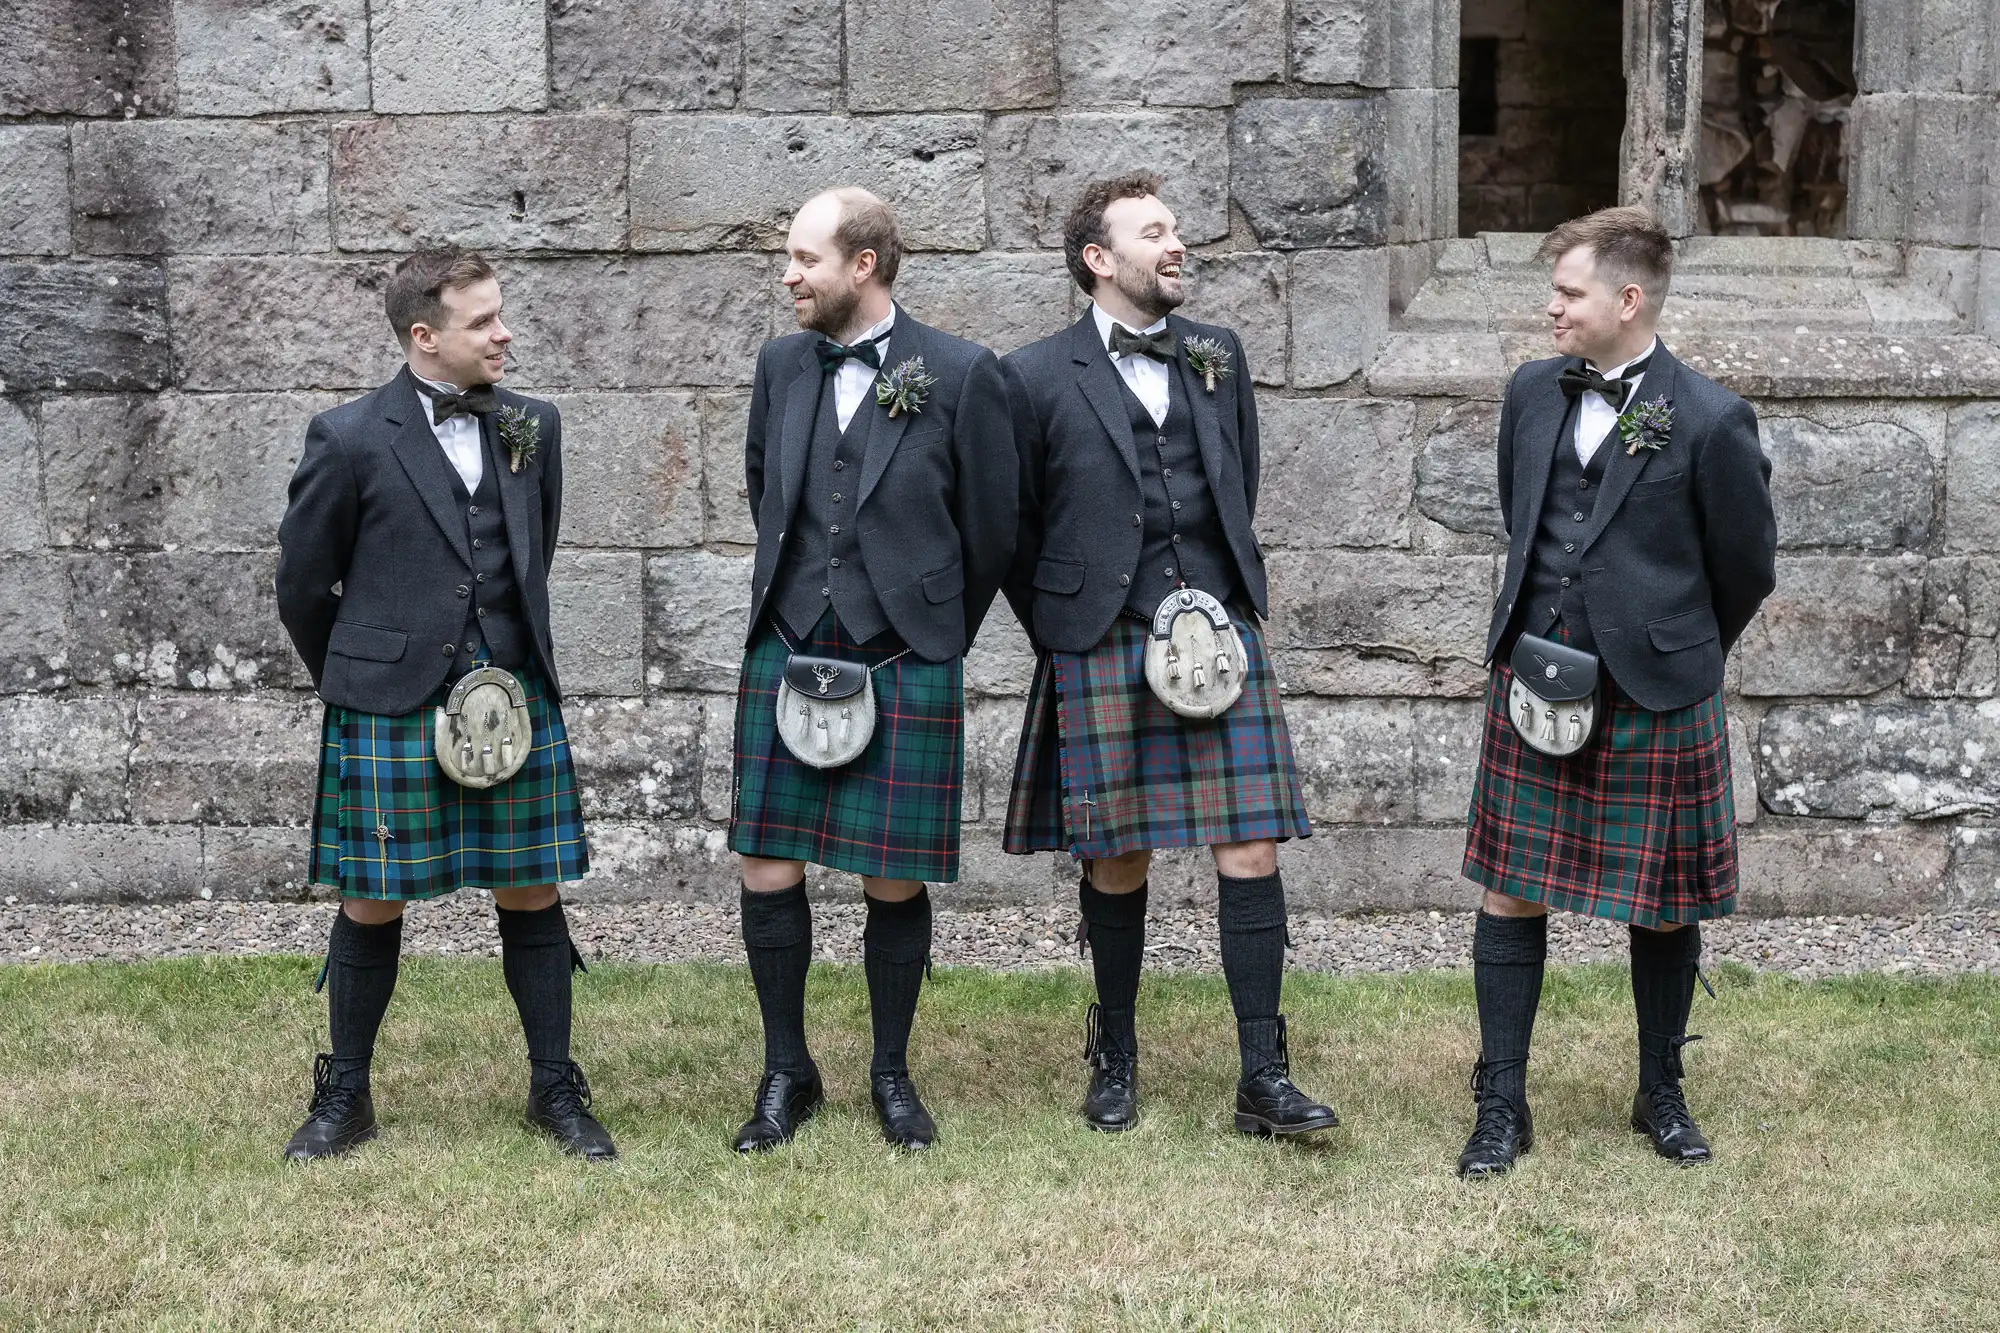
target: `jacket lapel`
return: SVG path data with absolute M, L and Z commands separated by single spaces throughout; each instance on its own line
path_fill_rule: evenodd
M 1176 386 L 1187 402 L 1198 445 L 1210 484 L 1220 495 L 1222 479 L 1226 476 L 1222 435 L 1213 394 L 1207 391 L 1205 381 L 1192 367 L 1187 358 L 1186 346 L 1188 330 L 1181 320 L 1170 318 L 1169 326 L 1176 334 Z
M 814 340 L 807 339 L 798 360 L 796 373 L 787 386 L 784 410 L 777 441 L 786 523 L 796 513 L 808 460 L 816 407 L 824 385 Z
M 1585 552 L 1604 530 L 1656 451 L 1642 447 L 1636 454 L 1628 453 L 1615 431 L 1600 447 L 1611 451 L 1607 458 L 1602 488 L 1581 544 Z M 1636 394 L 1629 400 L 1633 406 L 1662 397 L 1672 401 L 1678 364 L 1662 344 L 1655 352 Z
M 1078 380 L 1079 388 L 1099 419 L 1135 481 L 1140 480 L 1141 472 L 1129 414 L 1122 400 L 1117 371 L 1098 333 L 1094 316 L 1087 308 L 1085 314 L 1072 328 L 1073 360 L 1083 367 Z
M 912 413 L 900 412 L 892 419 L 887 408 L 876 403 L 872 385 L 855 411 L 869 414 L 867 422 L 868 433 L 856 506 L 865 503 L 886 469 L 912 418 Z M 925 355 L 927 347 L 926 328 L 897 306 L 888 345 L 893 357 L 886 361 L 876 377 L 878 383 L 883 372 L 907 360 Z
M 527 466 L 518 474 L 510 471 L 508 451 L 500 444 L 495 417 L 480 418 L 486 464 L 501 496 L 503 520 L 508 536 L 510 554 L 518 587 L 527 588 L 530 567 L 541 536 L 530 515 L 530 502 L 534 479 Z
M 392 450 L 424 504 L 462 560 L 471 564 L 471 554 L 465 521 L 459 510 L 448 469 L 450 464 L 431 427 L 407 368 L 399 374 L 385 413 L 385 420 L 397 429 L 392 438 Z

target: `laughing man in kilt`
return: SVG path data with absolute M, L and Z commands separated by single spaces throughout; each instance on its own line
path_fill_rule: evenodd
M 1235 333 L 1169 315 L 1182 302 L 1184 249 L 1153 173 L 1137 172 L 1088 185 L 1064 228 L 1067 267 L 1093 305 L 1072 328 L 1011 353 L 1005 360 L 1022 468 L 1022 534 L 1007 592 L 1038 653 L 1004 837 L 1008 853 L 1064 850 L 1084 863 L 1078 892 L 1099 995 L 1086 1024 L 1091 1077 L 1082 1115 L 1093 1129 L 1120 1132 L 1138 1123 L 1136 1025 L 1150 858 L 1155 848 L 1210 846 L 1217 868 L 1222 960 L 1237 1021 L 1241 1061 L 1234 1122 L 1242 1132 L 1296 1134 L 1334 1126 L 1337 1117 L 1291 1083 L 1281 993 L 1287 917 L 1275 843 L 1310 834 L 1283 709 L 1256 623 L 1267 609 L 1264 564 L 1252 528 L 1260 470 L 1251 375 Z M 1217 716 L 1191 719 L 1155 697 L 1143 669 L 1150 627 L 1165 598 L 1193 589 L 1212 597 L 1242 640 L 1242 696 Z
M 1457 1167 L 1465 1177 L 1505 1172 L 1533 1142 L 1525 1074 L 1546 956 L 1546 911 L 1552 907 L 1628 924 L 1637 1025 L 1638 1081 L 1630 1124 L 1676 1163 L 1706 1162 L 1712 1154 L 1682 1095 L 1682 1055 L 1701 947 L 1700 921 L 1734 911 L 1738 866 L 1722 687 L 1725 656 L 1774 586 L 1776 530 L 1755 416 L 1748 403 L 1676 360 L 1654 335 L 1672 269 L 1670 239 L 1646 211 L 1625 206 L 1594 213 L 1551 231 L 1539 254 L 1554 261 L 1550 315 L 1558 357 L 1522 365 L 1507 388 L 1498 431 L 1498 491 L 1511 543 L 1487 645 L 1491 671 L 1482 746 L 1471 805 L 1464 874 L 1485 889 L 1472 949 L 1483 1049 L 1473 1077 L 1478 1119 Z M 1549 732 L 1518 733 L 1509 711 L 1516 645 L 1526 648 L 1523 689 L 1562 675 L 1560 646 L 1595 655 L 1602 689 L 1595 731 L 1576 752 L 1553 758 Z M 1545 712 L 1523 693 L 1510 707 Z
M 812 949 L 812 920 L 804 884 L 807 862 L 861 875 L 867 911 L 863 958 L 874 1027 L 870 1093 L 887 1140 L 912 1150 L 929 1146 L 936 1131 L 909 1075 L 907 1047 L 930 947 L 932 913 L 925 882 L 958 878 L 963 744 L 962 658 L 999 589 L 1015 540 L 1017 472 L 1001 370 L 992 352 L 923 325 L 891 300 L 903 245 L 894 212 L 866 190 L 844 188 L 809 199 L 791 225 L 785 282 L 801 331 L 766 343 L 756 365 L 746 448 L 748 496 L 758 535 L 749 626 L 736 717 L 731 847 L 741 855 L 743 936 L 765 1030 L 765 1069 L 734 1147 L 745 1153 L 784 1144 L 823 1102 L 822 1079 L 806 1043 L 803 998 Z M 874 694 L 875 731 L 853 758 L 791 750 L 776 717 L 781 681 L 803 684 L 803 709 L 843 671 Z M 830 722 L 845 735 L 844 700 Z
M 317 1058 L 309 1116 L 285 1149 L 291 1159 L 337 1155 L 376 1135 L 368 1068 L 397 977 L 404 905 L 473 886 L 491 891 L 496 904 L 504 975 L 525 1031 L 530 1067 L 527 1119 L 568 1151 L 596 1161 L 615 1157 L 614 1142 L 589 1111 L 590 1089 L 570 1057 L 572 944 L 556 885 L 582 877 L 589 862 L 553 658 L 547 580 L 561 509 L 561 426 L 553 405 L 497 389 L 511 335 L 502 322 L 500 285 L 486 261 L 466 251 L 423 250 L 400 262 L 386 289 L 387 314 L 409 362 L 385 387 L 313 418 L 280 530 L 279 613 L 326 706 L 309 878 L 340 893 L 324 974 L 333 1050 Z M 433 749 L 434 716 L 460 678 L 483 665 L 513 673 L 523 690 L 533 741 L 518 772 L 495 786 L 463 786 L 445 773 Z

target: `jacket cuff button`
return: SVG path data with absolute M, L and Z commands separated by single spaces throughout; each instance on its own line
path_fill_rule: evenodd
M 1129 586 L 1131 579 L 1130 574 L 1120 574 L 1119 581 L 1120 586 Z

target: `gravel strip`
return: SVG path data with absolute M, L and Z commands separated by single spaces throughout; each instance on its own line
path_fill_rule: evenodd
M 140 959 L 210 954 L 321 953 L 335 907 L 330 903 L 25 904 L 0 903 L 0 963 Z M 2000 910 L 1891 917 L 1732 918 L 1704 929 L 1708 961 L 1726 960 L 1804 978 L 1865 972 L 1938 974 L 1966 972 L 2000 975 Z M 1302 916 L 1292 921 L 1293 966 L 1323 972 L 1394 972 L 1469 965 L 1472 913 L 1420 912 L 1342 917 Z M 735 904 L 584 902 L 567 904 L 574 934 L 585 957 L 648 962 L 742 960 Z M 937 964 L 1024 970 L 1077 964 L 1074 909 L 996 909 L 937 912 L 933 954 Z M 407 916 L 405 947 L 408 952 L 455 956 L 499 953 L 490 903 L 474 893 L 416 906 Z M 1152 967 L 1219 972 L 1213 912 L 1161 909 L 1149 920 L 1147 953 Z M 1551 924 L 1551 955 L 1556 962 L 1621 961 L 1627 956 L 1625 928 L 1559 913 Z M 815 943 L 821 958 L 859 961 L 864 910 L 856 902 L 815 905 Z

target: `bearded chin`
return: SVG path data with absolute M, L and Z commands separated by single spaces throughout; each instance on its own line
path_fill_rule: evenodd
M 831 338 L 836 338 L 845 331 L 861 301 L 858 291 L 849 289 L 838 293 L 819 292 L 814 295 L 811 319 L 804 324 L 806 328 Z
M 1185 300 L 1184 293 L 1168 293 L 1162 286 L 1159 275 L 1156 270 L 1129 270 L 1124 282 L 1119 283 L 1127 299 L 1140 309 L 1154 314 L 1156 318 L 1175 308 Z

